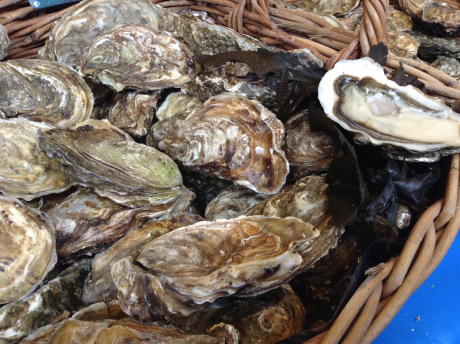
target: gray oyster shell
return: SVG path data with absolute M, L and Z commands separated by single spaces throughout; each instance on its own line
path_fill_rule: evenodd
M 430 65 L 432 66 L 443 72 L 460 81 L 460 63 L 457 59 L 445 57 L 438 57 L 438 59 Z
M 168 118 L 176 115 L 183 114 L 187 112 L 188 114 L 195 110 L 195 108 L 202 106 L 202 102 L 197 98 L 188 95 L 182 92 L 176 92 L 168 95 L 155 114 L 158 120 L 161 121 Z
M 284 184 L 289 170 L 288 163 L 283 152 L 280 147 L 284 136 L 284 127 L 275 115 L 258 103 L 236 94 L 227 93 L 209 98 L 204 104 L 203 108 L 197 110 L 188 115 L 177 115 L 158 122 L 152 128 L 149 143 L 154 145 L 180 163 L 184 168 L 225 179 L 231 180 L 236 184 L 245 186 L 255 191 L 270 194 L 278 192 Z
M 33 121 L 46 122 L 58 128 L 67 128 L 89 119 L 93 105 L 93 96 L 85 82 L 76 71 L 62 63 L 36 60 L 29 60 L 14 60 L 0 63 L 0 107 L 0 115 L 8 117 L 18 116 L 27 118 Z
M 53 324 L 66 319 L 83 306 L 82 297 L 83 287 L 90 273 L 90 260 L 86 259 L 75 263 L 60 274 L 54 279 L 50 281 L 31 295 L 21 301 L 17 301 L 4 306 L 0 310 L 0 343 L 5 344 L 10 344 L 17 343 L 31 332 L 36 330 L 43 326 L 53 323 Z
M 121 25 L 97 37 L 85 50 L 78 68 L 82 74 L 108 86 L 117 91 L 127 88 L 142 91 L 160 90 L 171 87 L 180 87 L 194 78 L 202 67 L 193 60 L 193 53 L 186 45 L 165 32 L 161 32 L 141 25 Z
M 103 301 L 107 302 L 116 299 L 118 290 L 112 280 L 111 271 L 112 266 L 119 260 L 126 257 L 136 257 L 142 249 L 143 246 L 154 239 L 175 229 L 196 223 L 203 219 L 199 216 L 183 213 L 178 213 L 159 221 L 149 222 L 140 228 L 129 231 L 125 236 L 104 252 L 97 255 L 92 262 L 92 280 L 85 286 L 83 297 L 85 303 L 89 304 Z
M 66 173 L 74 184 L 93 188 L 95 192 L 101 196 L 109 198 L 115 202 L 133 208 L 148 204 L 156 205 L 180 202 L 182 198 L 189 201 L 191 196 L 189 192 L 182 184 L 182 177 L 176 165 L 169 157 L 153 148 L 134 142 L 127 133 L 113 127 L 108 121 L 102 121 L 90 120 L 75 129 L 55 129 L 39 132 L 40 147 L 50 155 L 56 156 L 66 167 Z
M 123 311 L 144 320 L 159 320 L 188 316 L 202 309 L 219 298 L 237 293 L 246 296 L 258 295 L 283 284 L 302 271 L 304 260 L 315 261 L 315 257 L 309 256 L 309 247 L 317 240 L 319 233 L 313 226 L 293 217 L 284 218 L 257 216 L 248 217 L 243 216 L 232 220 L 219 220 L 212 222 L 199 222 L 193 225 L 177 229 L 153 240 L 144 247 L 136 259 L 129 257 L 120 260 L 112 266 L 112 278 L 118 290 L 118 298 Z
M 42 123 L 33 122 L 23 118 L 16 119 L 0 120 L 0 191 L 5 194 L 23 199 L 29 201 L 37 197 L 53 193 L 57 193 L 67 190 L 71 185 L 62 166 L 53 158 L 48 157 L 45 153 L 40 151 L 37 135 L 38 130 L 47 130 L 52 129 L 52 126 Z
M 420 45 L 418 51 L 418 55 L 421 59 L 430 60 L 432 61 L 440 57 L 460 58 L 460 40 L 453 38 L 444 38 L 428 36 L 424 34 L 414 31 L 407 32 L 413 37 L 419 41 Z
M 0 24 L 0 61 L 4 59 L 7 55 L 10 48 L 10 42 L 7 31 L 6 30 L 4 26 Z
M 26 205 L 13 197 L 0 196 L 0 209 L 2 209 L 0 216 L 0 252 L 2 252 L 0 259 L 0 270 L 1 274 L 0 285 L 0 304 L 10 303 L 28 296 L 41 282 L 49 271 L 53 269 L 57 260 L 55 246 L 55 231 L 54 227 L 45 214 Z
M 205 217 L 207 220 L 232 219 L 245 214 L 254 206 L 258 204 L 267 198 L 267 195 L 253 191 L 242 186 L 231 186 L 220 193 L 214 198 L 211 201 L 207 206 L 205 212 Z
M 122 94 L 116 94 L 114 98 L 104 104 L 101 111 L 100 118 L 102 119 L 106 119 L 115 126 L 124 131 L 137 138 L 147 135 L 150 128 L 157 108 L 157 104 L 160 97 L 160 93 L 152 93 L 144 94 L 133 92 L 129 92 Z

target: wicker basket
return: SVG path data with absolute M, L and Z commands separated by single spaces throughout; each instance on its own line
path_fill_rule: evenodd
M 414 291 L 426 280 L 442 260 L 456 237 L 460 226 L 459 155 L 455 153 L 452 157 L 445 196 L 426 210 L 416 223 L 400 255 L 367 271 L 368 276 L 341 312 L 330 329 L 309 340 L 304 344 L 371 343 L 391 321 Z M 370 47 L 384 40 L 386 28 L 386 17 L 389 5 L 389 0 L 363 0 L 364 14 L 359 35 L 347 30 L 334 28 L 319 16 L 298 10 L 284 9 L 272 0 L 153 0 L 153 2 L 173 10 L 191 9 L 205 11 L 218 23 L 262 40 L 267 44 L 286 49 L 307 48 L 325 63 L 327 69 L 332 68 L 337 61 L 369 55 Z M 35 11 L 29 7 L 27 0 L 0 0 L 0 23 L 4 24 L 11 38 L 12 48 L 8 58 L 34 58 L 49 36 L 53 23 L 72 7 Z M 411 59 L 389 56 L 386 69 L 391 75 L 401 62 L 407 74 L 417 76 L 425 85 L 428 92 L 452 102 L 460 100 L 460 82 L 434 68 Z M 277 25 L 288 27 L 295 25 L 297 35 L 280 30 Z

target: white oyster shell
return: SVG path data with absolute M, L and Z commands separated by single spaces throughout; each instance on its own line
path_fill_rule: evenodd
M 0 24 L 0 61 L 6 57 L 10 48 L 10 43 L 9 39 L 8 34 L 4 26 Z

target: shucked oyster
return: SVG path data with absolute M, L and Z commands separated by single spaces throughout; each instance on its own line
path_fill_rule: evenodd
M 269 194 L 278 192 L 284 184 L 286 176 L 289 171 L 288 163 L 280 146 L 285 133 L 281 122 L 269 111 L 257 102 L 235 94 L 227 93 L 210 98 L 204 103 L 204 107 L 185 117 L 181 116 L 171 117 L 157 123 L 152 127 L 150 143 L 154 143 L 158 148 L 180 163 L 184 168 L 225 179 L 231 180 L 236 184 L 243 185 L 255 191 Z
M 35 60 L 19 60 L 0 62 L 0 115 L 8 117 L 18 116 L 27 118 L 33 121 L 46 122 L 60 128 L 67 128 L 89 119 L 93 105 L 93 96 L 85 82 L 75 70 L 61 63 Z
M 23 118 L 5 120 L 0 118 L 0 191 L 5 194 L 24 199 L 28 201 L 41 196 L 66 190 L 70 187 L 70 183 L 62 166 L 53 158 L 48 157 L 46 154 L 40 151 L 37 135 L 37 130 L 48 130 L 52 128 L 50 125 L 30 121 Z
M 154 205 L 174 203 L 182 196 L 189 200 L 188 192 L 182 184 L 182 177 L 175 163 L 167 156 L 153 148 L 135 142 L 125 133 L 118 129 L 116 130 L 106 121 L 100 121 L 90 120 L 75 129 L 55 129 L 39 132 L 40 148 L 49 154 L 57 157 L 66 165 L 66 172 L 70 180 L 75 184 L 93 188 L 95 192 L 101 196 L 110 198 L 117 203 L 132 207 L 136 207 L 148 204 Z
M 185 44 L 165 33 L 154 30 L 141 25 L 123 25 L 115 28 L 98 37 L 87 47 L 78 68 L 83 74 L 111 87 L 116 91 L 120 91 L 126 88 L 144 91 L 165 89 L 171 87 L 180 87 L 191 80 L 200 71 L 200 65 L 193 60 L 193 52 Z
M 7 31 L 6 30 L 4 26 L 0 24 L 0 61 L 6 57 L 10 48 L 10 42 Z
M 0 283 L 0 304 L 10 303 L 26 296 L 35 289 L 54 266 L 57 260 L 55 248 L 55 228 L 43 213 L 30 207 L 11 197 L 0 196 L 0 236 L 3 240 L 0 240 L 0 270 L 1 274 Z
M 367 57 L 359 60 L 349 61 L 340 61 L 333 69 L 326 73 L 319 86 L 319 99 L 327 116 L 349 131 L 359 134 L 359 140 L 378 145 L 389 145 L 404 150 L 405 154 L 409 151 L 413 160 L 420 157 L 431 160 L 437 160 L 442 155 L 460 150 L 460 130 L 459 132 L 460 115 L 454 112 L 440 100 L 426 95 L 411 85 L 402 87 L 391 81 L 385 76 L 382 67 Z
M 159 320 L 187 316 L 205 307 L 220 297 L 227 296 L 237 293 L 244 296 L 256 295 L 277 287 L 289 281 L 292 277 L 301 272 L 305 259 L 310 261 L 315 258 L 309 256 L 309 247 L 317 238 L 319 233 L 313 226 L 295 218 L 282 218 L 258 216 L 248 217 L 243 216 L 233 220 L 218 220 L 214 222 L 202 222 L 175 230 L 159 237 L 145 245 L 137 258 L 125 258 L 118 261 L 112 268 L 112 278 L 119 292 L 118 297 L 121 307 L 127 314 L 134 315 L 144 320 L 155 319 Z

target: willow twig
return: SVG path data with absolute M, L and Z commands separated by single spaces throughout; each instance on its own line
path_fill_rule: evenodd
M 7 12 L 1 13 L 0 14 L 0 24 L 4 25 L 9 23 L 17 19 L 25 17 L 25 16 L 34 11 L 34 8 L 30 6 L 26 6 L 28 7 L 19 8 L 15 10 Z
M 0 9 L 3 8 L 7 7 L 8 6 L 16 4 L 24 0 L 3 0 L 1 1 L 0 2 Z

